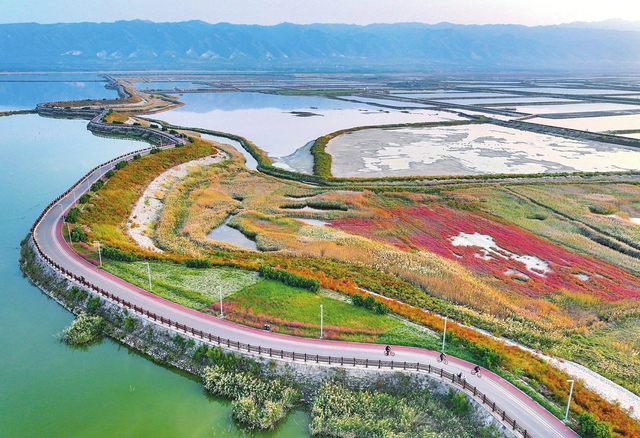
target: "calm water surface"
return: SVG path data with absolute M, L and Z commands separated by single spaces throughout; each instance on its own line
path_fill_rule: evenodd
M 175 370 L 160 367 L 136 353 L 108 339 L 85 350 L 72 349 L 58 342 L 54 337 L 72 321 L 73 316 L 23 278 L 18 266 L 19 244 L 44 206 L 97 164 L 127 151 L 144 147 L 143 143 L 94 137 L 86 129 L 86 122 L 48 119 L 27 115 L 0 118 L 0 213 L 3 231 L 0 235 L 0 406 L 0 437 L 205 437 L 214 436 L 239 437 L 248 435 L 231 423 L 229 402 L 208 396 L 197 381 Z M 308 437 L 306 413 L 295 412 L 276 431 L 250 436 L 265 437 Z
M 451 113 L 441 113 L 428 109 L 424 109 L 407 113 L 392 109 L 385 110 L 362 103 L 354 103 L 319 97 L 287 96 L 237 92 L 226 93 L 186 94 L 179 98 L 187 105 L 170 111 L 159 114 L 157 118 L 182 126 L 196 126 L 240 135 L 252 141 L 271 156 L 280 157 L 291 154 L 311 140 L 334 131 L 351 127 L 397 123 L 406 123 L 445 120 L 459 120 L 458 116 Z M 294 111 L 314 113 L 308 117 L 295 116 Z
M 104 88 L 107 82 L 104 78 L 94 75 L 58 75 L 0 75 L 0 111 L 32 109 L 39 103 L 66 100 L 117 98 L 117 91 Z

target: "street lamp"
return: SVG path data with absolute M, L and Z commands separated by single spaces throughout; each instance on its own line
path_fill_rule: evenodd
M 99 265 L 102 266 L 101 252 L 100 243 L 99 241 L 94 241 L 94 244 L 97 244 L 99 257 Z
M 319 338 L 322 339 L 323 337 L 323 306 L 321 303 L 320 308 L 320 334 Z
M 220 303 L 220 318 L 224 318 L 222 303 L 222 290 L 221 286 L 218 286 L 219 295 Z
M 149 262 L 142 262 L 147 265 L 148 275 L 149 287 L 149 291 L 152 292 L 152 286 L 151 279 L 150 266 Z
M 567 382 L 571 382 L 570 391 L 569 395 L 566 409 L 565 413 L 564 422 L 566 422 L 568 421 L 568 417 L 569 411 L 572 395 L 574 384 L 574 380 L 567 380 Z
M 447 318 L 445 315 L 444 321 L 444 325 L 442 341 L 442 348 L 441 352 L 444 353 L 445 349 L 445 344 L 446 330 L 447 322 Z

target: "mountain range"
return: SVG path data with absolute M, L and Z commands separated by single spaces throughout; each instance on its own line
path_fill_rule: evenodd
M 640 64 L 640 23 L 617 21 L 529 27 L 518 25 L 461 25 L 442 23 L 434 25 L 411 23 L 358 25 L 324 24 L 301 25 L 285 23 L 273 26 L 245 25 L 223 23 L 211 24 L 200 21 L 164 23 L 137 20 L 106 23 L 74 23 L 42 24 L 32 23 L 0 24 L 0 71 L 123 70 L 223 70 L 341 71 L 492 72 L 526 71 L 611 73 L 636 73 Z

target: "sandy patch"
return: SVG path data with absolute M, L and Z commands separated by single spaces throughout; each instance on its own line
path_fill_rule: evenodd
M 136 203 L 126 225 L 128 234 L 135 240 L 140 247 L 157 252 L 164 252 L 155 246 L 152 238 L 154 226 L 159 217 L 163 207 L 163 199 L 166 193 L 176 181 L 183 179 L 188 173 L 196 167 L 209 165 L 218 163 L 228 158 L 222 151 L 216 155 L 203 158 L 176 166 L 163 173 L 154 179 L 149 185 L 141 197 Z
M 495 242 L 492 236 L 478 233 L 470 234 L 461 232 L 458 236 L 454 236 L 450 238 L 453 246 L 472 246 L 481 248 L 482 254 L 479 253 L 475 256 L 484 260 L 489 260 L 495 258 L 504 258 L 514 260 L 525 265 L 526 269 L 529 271 L 543 276 L 547 273 L 552 272 L 550 266 L 543 260 L 535 256 L 529 255 L 519 255 L 506 250 L 498 246 Z
M 619 385 L 591 370 L 579 364 L 541 355 L 540 356 L 554 367 L 563 370 L 572 377 L 583 381 L 584 386 L 588 389 L 598 394 L 606 400 L 614 403 L 618 402 L 623 409 L 626 409 L 631 417 L 640 420 L 640 397 Z

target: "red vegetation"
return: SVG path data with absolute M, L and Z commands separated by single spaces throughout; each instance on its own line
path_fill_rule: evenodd
M 609 301 L 640 297 L 640 281 L 634 277 L 613 265 L 585 256 L 578 255 L 544 240 L 525 230 L 473 212 L 455 210 L 441 205 L 436 204 L 391 210 L 387 217 L 379 219 L 349 219 L 332 221 L 331 225 L 336 228 L 390 244 L 403 249 L 410 248 L 427 250 L 459 262 L 476 273 L 492 275 L 503 280 L 509 288 L 531 297 L 536 297 L 564 289 L 597 297 Z M 453 246 L 451 239 L 461 233 L 490 235 L 500 248 L 520 256 L 534 256 L 546 262 L 552 271 L 545 274 L 527 269 L 524 264 L 507 256 L 503 257 L 492 254 L 490 258 L 481 256 L 485 253 L 476 246 Z M 578 274 L 587 275 L 587 280 L 578 279 Z M 508 275 L 507 271 L 518 272 L 518 276 Z

